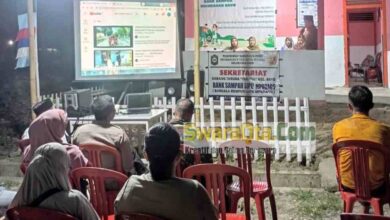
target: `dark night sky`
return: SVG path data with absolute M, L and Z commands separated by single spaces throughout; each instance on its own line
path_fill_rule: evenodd
M 65 91 L 69 89 L 74 79 L 74 59 L 73 0 L 37 0 L 37 13 L 38 47 L 39 69 L 41 88 L 41 94 L 45 94 L 53 92 Z M 17 15 L 26 12 L 26 0 L 0 0 L 0 86 L 2 81 L 11 80 L 15 80 L 12 76 L 16 74 L 22 74 L 28 77 L 28 69 L 14 71 L 16 52 L 16 45 L 11 47 L 7 45 L 8 40 L 15 39 L 18 30 L 17 19 Z M 184 19 L 179 21 L 180 29 L 180 34 L 184 39 Z M 184 1 L 178 1 L 179 8 L 184 9 Z M 181 49 L 184 49 L 184 41 L 181 41 Z M 51 49 L 55 49 L 55 52 Z
M 73 19 L 73 0 L 58 0 L 52 1 L 38 0 L 37 5 L 38 16 L 37 27 L 38 32 L 39 62 L 39 67 L 41 86 L 42 92 L 58 91 L 59 88 L 66 91 L 74 77 Z M 17 19 L 17 15 L 25 11 L 26 0 L 0 0 L 0 76 L 4 79 L 12 80 L 11 75 L 19 74 L 28 75 L 27 69 L 14 71 L 16 51 L 16 45 L 10 46 L 6 43 L 11 39 L 15 39 L 18 30 Z
M 93 83 L 73 83 L 75 70 L 74 65 L 74 61 L 73 0 L 37 0 L 37 6 L 38 56 L 41 94 L 49 94 L 55 92 L 61 92 L 69 90 L 70 86 L 83 87 L 89 87 L 98 85 L 103 82 Z M 9 46 L 7 41 L 15 39 L 18 31 L 17 15 L 26 12 L 27 0 L 0 0 L 0 120 L 5 118 L 11 122 L 16 132 L 22 132 L 29 122 L 30 118 L 29 73 L 28 68 L 17 70 L 14 69 L 16 62 L 16 45 Z M 179 21 L 181 38 L 184 39 L 184 17 Z M 116 88 L 123 88 L 118 83 L 127 83 L 125 82 L 111 82 Z M 184 5 L 184 1 L 178 0 L 179 6 L 183 11 Z M 181 48 L 184 49 L 184 41 L 181 41 Z M 106 86 L 108 82 L 104 82 Z

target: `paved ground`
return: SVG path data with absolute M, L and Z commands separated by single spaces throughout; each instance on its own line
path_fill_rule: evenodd
M 334 87 L 332 88 L 326 88 L 326 100 L 327 102 L 340 103 L 346 103 L 348 102 L 348 98 L 347 98 L 350 88 L 344 87 Z M 372 87 L 369 89 L 373 92 L 374 98 L 374 103 L 389 104 L 390 104 L 390 90 L 389 88 L 377 87 Z

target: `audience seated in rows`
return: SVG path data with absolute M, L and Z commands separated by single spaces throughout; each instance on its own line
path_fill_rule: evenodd
M 185 179 L 178 178 L 174 176 L 174 170 L 180 158 L 180 136 L 174 127 L 166 123 L 160 123 L 153 126 L 146 135 L 145 140 L 145 156 L 149 161 L 150 169 L 150 173 L 139 176 L 131 176 L 118 194 L 114 204 L 116 214 L 131 213 L 131 212 L 148 214 L 171 220 L 179 220 L 218 219 L 216 210 L 203 186 L 195 180 Z
M 350 140 L 363 140 L 370 141 L 381 144 L 385 147 L 390 147 L 390 127 L 387 126 L 373 119 L 368 115 L 373 106 L 373 94 L 366 86 L 353 86 L 349 93 L 349 102 L 348 106 L 352 114 L 352 116 L 336 123 L 333 128 L 333 141 L 336 142 Z M 384 163 L 389 163 L 389 161 L 384 161 L 384 157 L 377 152 L 373 151 L 369 156 L 370 170 L 369 170 L 371 174 L 369 179 L 373 196 L 379 196 L 385 193 L 384 178 Z M 344 190 L 353 192 L 355 188 L 351 155 L 351 152 L 345 150 L 340 152 L 340 162 L 339 162 L 341 182 L 344 188 Z
M 76 129 L 73 135 L 73 143 L 77 145 L 88 144 L 102 144 L 107 146 L 116 148 L 120 153 L 122 157 L 122 163 L 123 169 L 127 175 L 136 174 L 136 173 L 140 174 L 145 171 L 144 165 L 135 150 L 130 146 L 130 142 L 128 137 L 124 130 L 120 127 L 110 123 L 114 119 L 115 113 L 115 107 L 111 96 L 104 95 L 95 99 L 91 105 L 91 109 L 96 119 L 90 124 L 83 125 Z M 109 155 L 102 158 L 103 168 L 114 169 L 115 165 L 114 158 Z
M 62 137 L 64 136 L 67 123 L 67 114 L 63 110 L 57 109 L 51 109 L 43 113 L 32 122 L 29 129 L 30 146 L 26 147 L 25 151 L 23 152 L 22 159 L 23 157 L 22 163 L 27 166 L 32 159 L 36 149 L 42 145 L 52 142 L 56 142 L 61 144 L 67 152 L 70 158 L 71 164 L 71 169 L 87 166 L 88 161 L 87 159 L 80 150 L 78 146 L 68 144 L 63 142 Z
M 97 214 L 85 196 L 81 192 L 71 189 L 70 182 L 68 176 L 69 170 L 71 166 L 68 154 L 63 145 L 59 143 L 52 142 L 44 144 L 35 150 L 34 156 L 30 163 L 22 183 L 18 191 L 9 208 L 24 206 L 37 207 L 57 210 L 71 215 L 82 220 L 98 220 L 99 218 Z

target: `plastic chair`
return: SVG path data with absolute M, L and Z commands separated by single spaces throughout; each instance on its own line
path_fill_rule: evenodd
M 134 213 L 122 213 L 124 214 L 117 215 L 115 216 L 115 220 L 163 220 L 165 219 L 156 216 L 148 215 L 150 214 Z
M 78 219 L 70 215 L 59 211 L 48 209 L 34 207 L 14 207 L 16 208 L 8 209 L 6 213 L 7 219 L 12 220 L 39 220 L 46 219 L 65 220 L 74 220 Z
M 81 167 L 83 168 L 78 168 L 72 171 L 72 178 L 74 186 L 79 190 L 83 189 L 80 183 L 80 179 L 86 179 L 90 183 L 88 188 L 90 197 L 90 201 L 97 212 L 101 216 L 106 220 L 110 217 L 108 216 L 114 214 L 114 201 L 119 191 L 124 185 L 128 178 L 127 176 L 119 172 L 107 169 L 94 167 Z M 118 190 L 106 190 L 106 186 L 105 181 L 116 181 L 118 185 Z
M 368 180 L 369 178 L 369 161 L 368 156 L 370 151 L 378 151 L 384 158 L 385 167 L 384 168 L 384 176 L 389 177 L 389 169 L 388 165 L 390 156 L 390 150 L 380 144 L 367 141 L 362 141 L 352 140 L 350 141 L 343 141 L 333 144 L 332 149 L 335 160 L 337 173 L 337 178 L 341 197 L 344 202 L 344 213 L 351 213 L 353 210 L 353 206 L 356 201 L 369 203 L 372 207 L 376 215 L 383 215 L 383 206 L 385 203 L 389 203 L 389 192 L 387 190 L 383 197 L 377 198 L 371 196 L 370 184 Z M 351 151 L 352 157 L 352 163 L 355 186 L 355 192 L 347 192 L 343 189 L 340 178 L 339 161 L 339 154 L 340 150 L 347 150 Z M 389 185 L 388 178 L 385 178 L 385 182 L 384 182 L 386 189 L 388 189 Z M 366 206 L 365 213 L 369 212 Z
M 249 141 L 240 140 L 236 141 L 228 141 L 220 144 L 219 147 L 227 149 L 236 148 L 237 156 L 237 166 L 245 170 L 249 173 L 251 181 L 251 197 L 255 199 L 256 203 L 256 208 L 258 213 L 259 219 L 265 220 L 265 211 L 264 202 L 265 198 L 269 197 L 271 207 L 272 217 L 275 220 L 277 219 L 277 212 L 275 199 L 272 186 L 270 174 L 271 160 L 271 149 L 269 145 L 265 143 L 257 141 Z M 265 155 L 265 161 L 266 181 L 257 181 L 253 180 L 252 167 L 252 152 L 254 152 L 254 149 L 259 149 L 264 151 Z M 242 190 L 240 190 L 240 185 L 237 180 L 228 186 L 228 194 L 230 198 L 230 207 L 232 211 L 236 211 L 239 198 L 243 196 Z M 225 154 L 221 153 L 220 155 L 222 163 L 225 163 Z
M 371 215 L 363 214 L 356 214 L 348 213 L 344 213 L 340 215 L 340 219 L 343 220 L 390 220 L 390 217 L 384 216 Z
M 354 64 L 354 69 L 353 67 L 349 68 L 349 74 L 351 77 L 362 78 L 366 82 L 368 82 L 367 74 L 367 70 L 375 66 L 375 58 L 371 55 L 367 55 L 364 59 L 361 64 Z M 355 73 L 357 74 L 352 74 Z
M 196 149 L 196 147 L 186 144 L 181 144 L 180 149 L 181 152 L 186 154 L 189 153 L 194 154 L 194 165 L 201 164 L 201 156 L 200 152 Z M 181 161 L 176 165 L 175 174 L 176 177 L 183 177 L 183 173 L 184 167 L 182 163 L 181 163 L 183 159 L 181 159 Z
M 22 162 L 20 166 L 20 169 L 23 174 L 23 176 L 26 172 L 28 165 L 29 164 L 25 163 Z
M 79 146 L 81 150 L 88 159 L 94 168 L 95 167 L 106 168 L 102 166 L 102 154 L 109 154 L 113 156 L 115 160 L 115 171 L 119 172 L 124 173 L 123 170 L 121 156 L 118 150 L 113 147 L 108 146 L 100 144 L 82 144 Z
M 30 145 L 30 140 L 28 139 L 20 139 L 22 140 L 18 140 L 17 144 L 21 152 L 22 155 L 26 147 Z M 27 170 L 28 164 L 22 163 L 21 162 L 20 169 L 23 174 L 25 174 L 26 170 Z
M 18 140 L 17 144 L 19 148 L 21 151 L 21 153 L 23 153 L 25 149 L 29 144 L 30 146 L 30 140 L 28 139 L 20 139 L 22 140 Z
M 222 220 L 239 219 L 243 219 L 250 220 L 250 177 L 248 173 L 244 170 L 240 168 L 228 165 L 220 164 L 201 164 L 187 167 L 183 173 L 184 178 L 191 178 L 199 176 L 204 176 L 206 184 L 206 189 L 208 193 L 212 199 L 214 204 L 218 209 Z M 242 189 L 244 198 L 245 212 L 245 217 L 239 214 L 231 213 L 227 213 L 225 199 L 226 186 L 225 182 L 225 178 L 232 175 L 237 176 L 240 178 L 241 185 L 240 188 Z

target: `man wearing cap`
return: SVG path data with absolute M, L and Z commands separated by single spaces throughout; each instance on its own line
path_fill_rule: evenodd
M 256 38 L 253 36 L 251 36 L 248 40 L 249 44 L 247 48 L 250 51 L 260 51 L 260 47 L 257 45 Z
M 49 99 L 45 99 L 35 104 L 32 108 L 33 111 L 36 116 L 37 117 L 43 113 L 44 112 L 53 108 L 53 104 L 51 100 Z M 29 132 L 29 128 L 30 127 L 26 128 L 21 138 L 23 140 L 29 139 L 29 135 L 28 130 Z
M 300 34 L 301 35 L 303 35 L 306 41 L 305 40 L 305 44 L 304 49 L 309 50 L 317 50 L 318 48 L 318 34 L 317 36 L 318 31 L 316 27 L 314 25 L 313 16 L 311 15 L 305 15 L 304 18 L 305 27 L 301 29 Z

